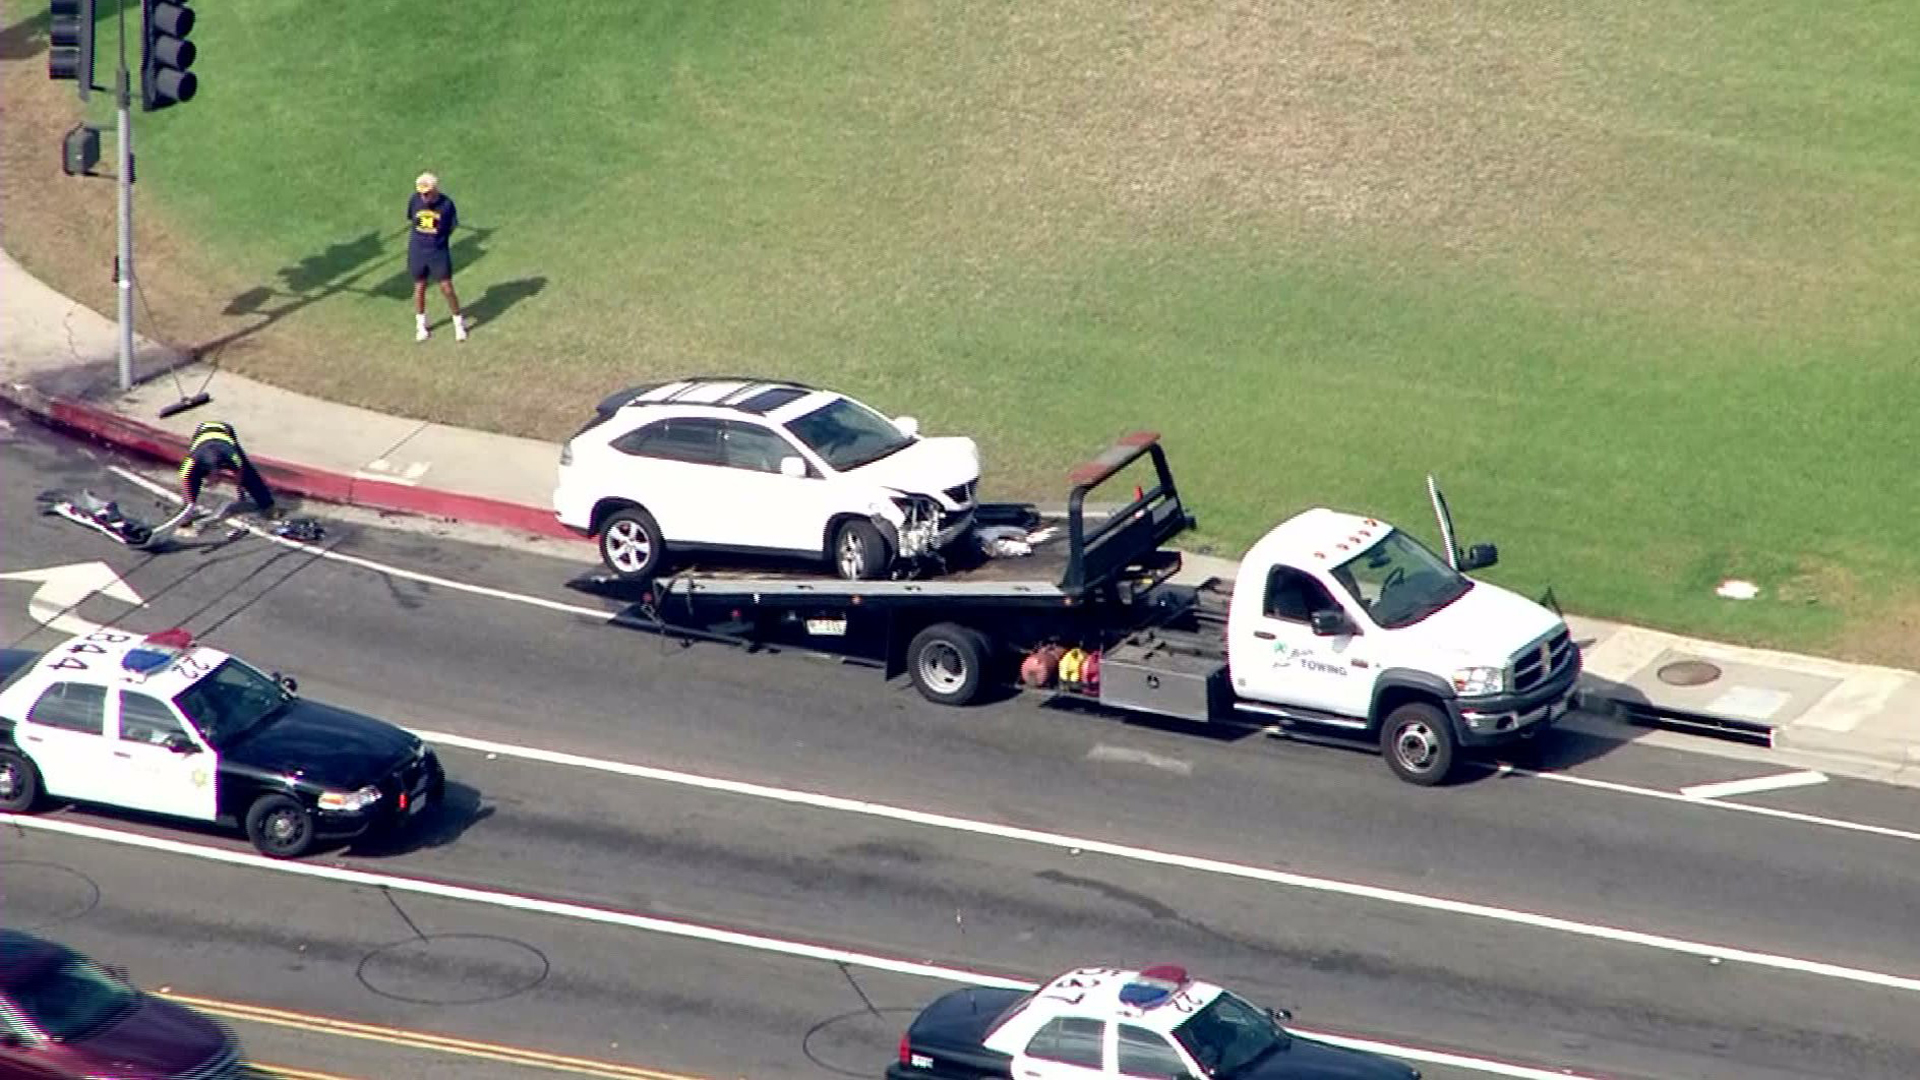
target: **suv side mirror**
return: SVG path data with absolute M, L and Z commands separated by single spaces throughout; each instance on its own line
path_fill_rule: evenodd
M 198 748 L 188 736 L 182 733 L 176 733 L 167 737 L 163 745 L 170 751 L 177 754 L 188 755 L 199 753 Z
M 1335 609 L 1322 609 L 1311 612 L 1309 622 L 1312 631 L 1315 636 L 1328 637 L 1350 635 L 1357 630 L 1343 612 Z
M 918 435 L 919 429 L 917 418 L 910 416 L 901 416 L 894 419 L 893 424 L 905 437 L 912 438 Z
M 275 673 L 275 680 L 285 692 L 291 695 L 298 693 L 298 683 L 293 677 Z
M 779 468 L 781 475 L 792 478 L 805 478 L 808 472 L 806 462 L 798 456 L 787 456 L 780 459 Z
M 1462 573 L 1491 567 L 1497 563 L 1499 557 L 1496 545 L 1489 543 L 1473 544 L 1467 551 L 1459 568 Z

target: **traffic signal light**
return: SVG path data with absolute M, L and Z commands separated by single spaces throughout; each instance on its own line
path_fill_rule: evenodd
M 196 48 L 187 38 L 195 25 L 195 12 L 182 0 L 142 0 L 143 13 L 142 64 L 142 106 L 144 111 L 153 111 L 191 100 L 197 89 L 197 77 L 189 70 L 196 57 Z
M 95 0 L 50 0 L 48 72 L 50 79 L 58 81 L 74 80 L 80 100 L 87 100 L 93 87 L 94 55 Z

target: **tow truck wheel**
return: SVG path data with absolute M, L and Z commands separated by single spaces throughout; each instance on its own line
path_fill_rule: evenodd
M 921 630 L 910 642 L 907 655 L 907 668 L 914 685 L 925 698 L 938 704 L 956 706 L 967 705 L 978 696 L 984 680 L 984 670 L 989 651 L 988 639 L 978 631 L 953 623 L 939 623 Z
M 1451 772 L 1455 753 L 1454 739 L 1446 715 L 1434 705 L 1424 702 L 1409 702 L 1394 709 L 1388 716 L 1381 735 L 1382 751 L 1391 770 L 1403 780 L 1420 786 L 1432 786 L 1444 782 Z
M 246 816 L 246 830 L 250 840 L 261 853 L 273 858 L 292 859 L 305 854 L 314 844 L 314 827 L 311 817 L 299 803 L 286 795 L 268 794 L 257 799 Z
M 32 809 L 39 796 L 39 780 L 36 769 L 30 761 L 20 754 L 10 752 L 0 752 L 0 811 L 13 812 L 24 812 Z
M 619 510 L 607 518 L 600 531 L 599 548 L 604 564 L 620 578 L 633 579 L 649 577 L 658 569 L 664 552 L 664 539 L 657 524 L 647 511 L 637 508 Z
M 836 532 L 833 542 L 833 554 L 835 569 L 841 578 L 849 580 L 876 580 L 885 577 L 892 561 L 892 554 L 885 538 L 871 522 L 863 519 L 845 521 Z

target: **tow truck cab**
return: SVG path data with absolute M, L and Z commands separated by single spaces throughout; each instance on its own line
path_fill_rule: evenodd
M 1525 597 L 1467 575 L 1497 562 L 1498 550 L 1488 543 L 1442 557 L 1409 534 L 1379 519 L 1315 507 L 1280 523 L 1248 550 L 1230 587 L 1212 582 L 1173 602 L 1189 616 L 1141 630 L 1103 658 L 1100 701 L 1111 706 L 1208 721 L 1230 713 L 1272 720 L 1283 731 L 1377 740 L 1396 774 L 1417 784 L 1437 784 L 1450 775 L 1457 749 L 1493 747 L 1536 737 L 1569 709 L 1582 661 L 1562 616 Z M 1453 525 L 1436 485 L 1428 483 L 1450 550 Z M 1224 629 L 1225 663 L 1204 647 Z

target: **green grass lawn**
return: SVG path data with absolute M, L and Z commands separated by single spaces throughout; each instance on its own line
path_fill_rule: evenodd
M 1497 538 L 1507 560 L 1493 576 L 1536 594 L 1550 585 L 1568 609 L 1739 640 L 1891 660 L 1919 660 L 1920 544 L 1908 418 L 1920 341 L 1920 21 L 1900 3 L 1648 0 L 1626 6 L 1559 3 L 937 3 L 926 0 L 345 4 L 252 0 L 201 11 L 201 97 L 141 121 L 143 203 L 200 239 L 178 258 L 235 312 L 285 312 L 275 329 L 309 345 L 237 354 L 230 367 L 299 388 L 434 418 L 559 438 L 610 388 L 690 371 L 763 371 L 830 384 L 984 442 L 993 489 L 1056 498 L 1065 466 L 1126 428 L 1162 430 L 1211 544 L 1229 554 L 1293 509 L 1319 502 L 1391 516 L 1430 537 L 1422 475 L 1441 476 L 1467 539 Z M 466 222 L 457 283 L 484 323 L 469 345 L 412 343 L 399 229 L 412 176 L 437 170 Z M 1711 595 L 1722 577 L 1750 577 L 1767 591 L 1744 604 Z

